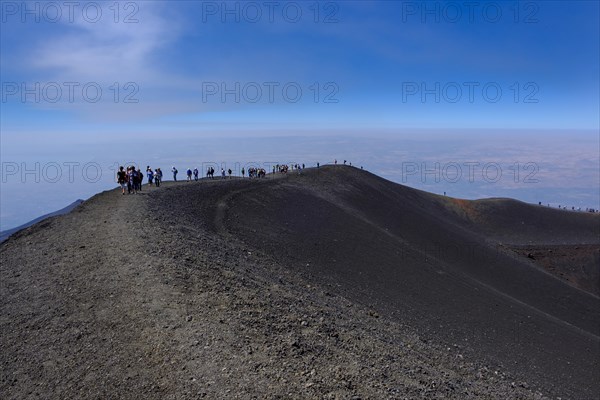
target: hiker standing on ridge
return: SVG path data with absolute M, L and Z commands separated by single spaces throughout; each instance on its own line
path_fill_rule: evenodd
M 151 187 L 153 183 L 154 174 L 153 171 L 150 167 L 151 166 L 147 166 L 146 172 L 147 176 L 148 183 Z
M 178 171 L 175 167 L 174 165 L 172 168 L 173 178 L 173 179 L 176 183 L 177 179 L 177 175 Z
M 137 171 L 137 175 L 136 180 L 137 186 L 139 191 L 142 191 L 143 175 L 142 171 L 141 173 L 141 168 L 138 168 Z
M 192 171 L 189 167 L 186 172 L 187 177 L 187 181 L 191 181 L 192 177 Z
M 137 193 L 136 188 L 136 182 L 137 178 L 136 177 L 137 173 L 136 172 L 135 167 L 131 166 L 127 168 L 127 180 L 128 194 L 132 194 L 130 192 Z
M 242 178 L 246 177 L 245 176 L 245 168 L 242 168 L 241 170 Z
M 199 172 L 197 168 L 196 167 L 193 171 L 194 179 L 196 181 L 198 181 L 198 178 Z
M 162 179 L 162 171 L 159 169 L 161 168 L 157 168 L 154 173 L 154 176 L 155 186 L 158 187 L 160 186 L 160 183 Z
M 232 171 L 229 167 L 228 171 L 229 179 L 231 179 L 232 175 Z
M 125 195 L 125 190 L 127 187 L 127 175 L 125 171 L 123 166 L 119 166 L 119 170 L 117 173 L 117 181 L 120 186 L 122 190 L 122 194 Z

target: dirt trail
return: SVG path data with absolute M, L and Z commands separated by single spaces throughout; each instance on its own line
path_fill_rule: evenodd
M 142 198 L 127 197 L 114 199 L 114 192 L 90 201 L 68 216 L 51 220 L 47 226 L 34 228 L 19 239 L 9 241 L 2 249 L 2 354 L 13 354 L 13 368 L 2 368 L 3 385 L 18 389 L 25 385 L 27 389 L 15 392 L 15 398 L 52 393 L 61 399 L 77 393 L 86 397 L 104 397 L 120 393 L 132 395 L 170 380 L 167 368 L 164 376 L 155 376 L 152 371 L 161 367 L 173 352 L 163 344 L 168 340 L 164 327 L 186 317 L 180 307 L 174 307 L 177 293 L 161 280 L 159 260 L 151 257 L 147 251 L 149 237 L 142 228 L 144 210 Z

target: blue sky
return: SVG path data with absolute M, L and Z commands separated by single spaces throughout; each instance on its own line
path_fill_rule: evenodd
M 83 129 L 116 122 L 125 130 L 183 123 L 187 129 L 200 132 L 235 121 L 259 127 L 288 127 L 288 123 L 305 124 L 307 119 L 325 127 L 352 127 L 358 125 L 405 128 L 563 128 L 598 129 L 599 21 L 598 2 L 280 2 L 271 8 L 266 3 L 176 1 L 118 2 L 120 11 L 116 22 L 113 2 L 94 3 L 102 6 L 102 17 L 95 21 L 95 8 L 84 2 L 72 10 L 72 23 L 67 7 L 61 6 L 62 17 L 56 22 L 54 9 L 14 2 L 18 10 L 2 5 L 2 127 L 4 133 L 16 128 L 38 132 L 52 127 Z M 234 92 L 239 83 L 240 103 L 235 101 L 235 95 L 227 95 L 223 102 L 221 87 L 216 94 L 201 95 L 207 84 L 223 84 Z M 21 89 L 6 85 L 26 83 L 30 89 L 40 81 L 40 103 L 33 103 L 33 94 L 23 103 Z M 104 91 L 96 104 L 83 99 L 82 87 L 91 81 Z M 287 83 L 303 90 L 298 104 L 286 101 L 282 92 Z M 268 102 L 267 82 L 274 82 L 274 103 Z M 75 82 L 73 102 L 69 102 L 67 82 Z M 438 85 L 439 103 L 433 93 L 424 96 L 421 89 L 436 91 Z M 55 104 L 55 83 L 63 92 Z M 120 97 L 116 103 L 114 82 L 119 84 Z M 127 94 L 138 104 L 123 103 Z M 259 97 L 254 89 L 257 84 L 263 90 Z M 26 7 L 39 13 L 23 14 Z M 315 24 L 315 3 L 320 11 Z M 497 87 L 503 94 L 496 103 Z M 292 23 L 298 10 L 303 14 Z M 318 86 L 320 98 L 314 98 Z
M 505 160 L 512 151 L 497 143 L 505 143 L 522 152 L 524 145 L 513 137 L 527 138 L 528 158 L 543 162 L 546 153 L 549 171 L 565 171 L 568 157 L 581 157 L 596 166 L 598 153 L 600 56 L 599 3 L 595 1 L 447 2 L 220 2 L 181 1 L 81 2 L 71 10 L 62 2 L 1 2 L 0 30 L 2 98 L 0 104 L 0 152 L 3 162 L 33 162 L 37 160 L 90 160 L 104 156 L 103 165 L 109 165 L 123 153 L 110 145 L 117 142 L 131 149 L 131 158 L 147 155 L 131 143 L 159 141 L 154 160 L 173 160 L 180 149 L 174 143 L 193 139 L 200 149 L 205 138 L 222 138 L 225 148 L 229 137 L 336 137 L 341 135 L 385 137 L 399 141 L 420 138 L 428 141 L 432 155 L 445 153 L 447 142 L 468 143 L 470 158 L 476 142 L 488 149 L 484 156 Z M 285 146 L 266 147 L 260 156 L 293 157 L 336 152 L 332 140 L 304 154 L 281 154 Z M 599 183 L 595 175 L 579 175 L 578 187 L 598 189 Z M 583 150 L 570 147 L 563 139 L 573 133 L 587 144 Z M 226 154 L 213 141 L 213 153 L 201 153 L 210 160 Z M 557 176 L 553 191 L 572 172 Z M 17 204 L 7 194 L 3 194 L 3 204 Z M 436 142 L 435 136 L 447 139 L 443 148 Z M 395 168 L 392 161 L 375 173 Z M 240 148 L 239 160 L 249 158 Z

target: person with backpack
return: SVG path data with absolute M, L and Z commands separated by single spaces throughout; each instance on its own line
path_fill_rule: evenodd
M 232 171 L 229 167 L 228 171 L 229 179 L 231 179 L 232 175 Z
M 199 172 L 197 168 L 196 167 L 193 171 L 194 179 L 196 181 L 198 181 L 198 178 Z
M 191 181 L 192 177 L 192 171 L 189 167 L 186 172 L 187 177 L 187 181 Z
M 175 167 L 174 165 L 172 168 L 173 179 L 176 183 L 177 179 L 177 175 L 178 171 Z
M 123 166 L 119 166 L 119 170 L 117 173 L 117 181 L 120 186 L 122 190 L 122 194 L 125 195 L 125 190 L 127 187 L 127 175 L 125 171 Z

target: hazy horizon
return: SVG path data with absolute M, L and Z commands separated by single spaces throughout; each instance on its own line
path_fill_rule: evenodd
M 101 191 L 116 188 L 114 173 L 119 166 L 134 163 L 144 170 L 146 166 L 161 167 L 165 174 L 165 180 L 172 180 L 170 168 L 177 165 L 180 179 L 184 177 L 186 168 L 198 168 L 202 177 L 207 166 L 230 168 L 238 175 L 242 166 L 261 165 L 269 169 L 277 163 L 303 163 L 308 167 L 347 160 L 353 166 L 364 169 L 397 183 L 439 194 L 468 199 L 496 197 L 508 197 L 527 202 L 585 208 L 600 208 L 599 188 L 591 183 L 600 179 L 600 164 L 594 155 L 598 141 L 589 138 L 587 132 L 552 139 L 561 143 L 560 149 L 539 139 L 539 135 L 524 136 L 524 132 L 515 133 L 515 140 L 507 140 L 507 135 L 481 137 L 481 131 L 474 137 L 447 136 L 440 131 L 418 139 L 411 135 L 355 134 L 331 136 L 245 137 L 188 139 L 169 144 L 169 139 L 146 139 L 142 147 L 133 141 L 123 140 L 124 149 L 112 149 L 110 144 L 78 144 L 77 157 L 69 157 L 70 151 L 61 151 L 50 143 L 37 146 L 26 145 L 22 154 L 28 151 L 32 156 L 11 159 L 3 154 L 1 205 L 1 230 L 6 230 L 63 207 L 80 198 L 86 199 Z M 42 155 L 50 149 L 52 155 Z

